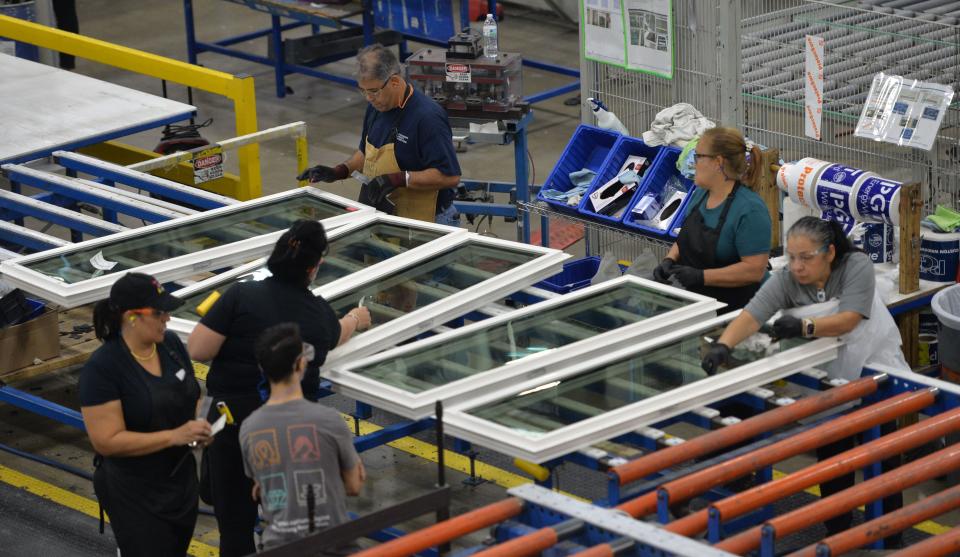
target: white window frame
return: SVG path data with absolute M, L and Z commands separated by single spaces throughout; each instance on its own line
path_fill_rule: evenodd
M 441 240 L 467 234 L 467 229 L 389 215 L 381 212 L 365 212 L 353 221 L 328 232 L 328 242 L 350 234 L 360 229 L 377 223 L 445 233 L 445 235 L 403 253 L 389 260 L 402 258 L 407 260 L 422 261 L 421 252 L 433 253 L 427 247 Z M 258 258 L 256 260 L 183 288 L 171 294 L 181 298 L 188 298 L 198 292 L 218 287 L 229 283 L 238 277 L 257 270 L 265 266 L 267 258 L 279 234 L 273 233 L 271 243 L 265 244 L 258 242 L 260 249 L 251 255 Z M 185 343 L 198 321 L 172 316 L 166 327 L 177 334 Z M 378 263 L 371 267 L 382 264 Z M 365 272 L 370 268 L 361 271 Z
M 723 316 L 672 332 L 631 347 L 623 348 L 586 360 L 575 357 L 568 359 L 568 365 L 555 368 L 529 381 L 511 384 L 502 389 L 490 392 L 445 409 L 444 426 L 449 434 L 510 456 L 541 463 L 566 455 L 597 442 L 610 439 L 679 415 L 705 405 L 835 359 L 841 342 L 835 338 L 822 338 L 768 357 L 625 406 L 560 428 L 537 438 L 521 435 L 511 428 L 485 420 L 467 413 L 471 409 L 508 398 L 551 382 L 566 379 L 669 344 L 691 335 L 728 323 L 739 312 L 733 312 Z M 603 353 L 603 346 L 598 346 L 597 353 Z
M 431 259 L 468 243 L 475 243 L 489 247 L 530 252 L 539 256 L 507 272 L 499 274 L 446 298 L 420 308 L 370 330 L 355 334 L 345 343 L 329 352 L 321 372 L 347 359 L 355 360 L 383 350 L 520 290 L 562 271 L 562 263 L 572 256 L 559 250 L 488 237 L 469 232 L 449 239 L 454 243 L 434 246 L 435 242 L 428 243 L 431 252 L 424 259 Z M 314 293 L 330 301 L 346 293 L 416 265 L 398 257 L 386 261 L 368 269 L 363 273 L 356 273 L 315 289 Z
M 410 419 L 423 419 L 433 414 L 435 402 L 440 399 L 447 405 L 454 405 L 499 388 L 504 384 L 513 384 L 538 377 L 573 358 L 587 358 L 595 354 L 599 344 L 606 353 L 615 347 L 630 346 L 664 333 L 688 326 L 696 319 L 702 320 L 716 317 L 716 311 L 725 306 L 715 299 L 633 276 L 623 276 L 432 337 L 394 348 L 360 360 L 341 361 L 327 369 L 323 375 L 332 382 L 339 393 Z M 539 352 L 486 371 L 417 393 L 389 385 L 363 374 L 353 371 L 467 337 L 487 328 L 534 314 L 547 312 L 627 284 L 633 284 L 689 300 L 690 304 L 653 317 L 562 346 Z
M 138 272 L 150 274 L 162 282 L 177 280 L 204 270 L 230 266 L 245 262 L 264 245 L 272 245 L 283 231 L 276 232 L 144 265 L 116 273 L 111 273 L 69 284 L 28 268 L 28 264 L 60 255 L 91 249 L 121 241 L 137 238 L 213 219 L 288 198 L 307 194 L 353 210 L 347 213 L 320 220 L 328 230 L 350 223 L 362 215 L 374 212 L 373 208 L 334 194 L 310 187 L 303 187 L 199 213 L 33 254 L 0 263 L 0 277 L 23 290 L 40 296 L 64 308 L 70 308 L 107 298 L 111 285 L 125 272 Z

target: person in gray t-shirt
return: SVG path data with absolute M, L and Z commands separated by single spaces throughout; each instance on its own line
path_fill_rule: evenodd
M 875 289 L 875 278 L 872 264 L 866 254 L 854 250 L 838 223 L 805 216 L 789 229 L 785 251 L 789 262 L 788 267 L 773 273 L 738 316 L 726 328 L 721 336 L 709 349 L 702 363 L 703 369 L 711 374 L 728 361 L 731 349 L 745 339 L 759 330 L 762 325 L 778 311 L 838 299 L 837 313 L 823 317 L 803 319 L 788 315 L 781 316 L 772 326 L 776 338 L 815 337 L 837 337 L 851 332 L 865 319 L 870 319 Z
M 352 443 L 352 435 L 337 411 L 303 399 L 301 382 L 307 362 L 313 359 L 311 346 L 302 342 L 297 324 L 285 323 L 266 329 L 258 340 L 255 350 L 259 364 L 270 383 L 271 393 L 267 402 L 243 421 L 240 430 L 240 440 L 246 474 L 255 482 L 253 497 L 259 499 L 266 522 L 262 538 L 263 548 L 276 547 L 308 535 L 312 527 L 318 531 L 348 521 L 345 502 L 346 495 L 358 495 L 365 477 L 365 471 Z
M 829 364 L 832 375 L 845 374 L 848 380 L 860 376 L 864 362 L 873 361 L 889 365 L 898 362 L 908 369 L 899 349 L 900 338 L 892 318 L 880 302 L 875 301 L 875 278 L 871 262 L 864 253 L 855 251 L 838 223 L 808 216 L 798 220 L 789 230 L 785 250 L 789 263 L 788 267 L 772 275 L 738 316 L 729 324 L 716 342 L 711 346 L 702 362 L 703 369 L 710 375 L 728 361 L 732 348 L 755 332 L 779 310 L 811 305 L 837 299 L 838 306 L 835 312 L 822 317 L 806 318 L 784 315 L 773 323 L 773 334 L 780 338 L 845 336 L 847 343 L 840 347 L 837 359 Z M 854 448 L 857 435 L 817 447 L 816 454 L 820 462 Z M 824 499 L 854 486 L 856 476 L 851 472 L 819 484 Z M 830 536 L 848 529 L 852 523 L 852 512 L 846 512 L 823 521 Z M 902 494 L 895 493 L 883 499 L 883 513 L 890 513 L 902 507 Z M 899 465 L 900 454 L 881 462 L 884 474 Z M 900 534 L 886 538 L 884 547 L 900 547 Z M 896 421 L 881 425 L 881 434 L 886 435 L 896 430 Z

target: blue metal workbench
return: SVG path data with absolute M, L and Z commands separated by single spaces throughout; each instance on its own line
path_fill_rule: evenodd
M 393 30 L 402 35 L 403 40 L 399 43 L 401 59 L 407 58 L 406 40 L 437 46 L 447 47 L 447 40 L 454 34 L 453 7 L 449 0 L 428 0 L 421 3 L 421 11 L 410 10 L 402 0 L 373 2 L 369 0 L 359 0 L 343 6 L 320 5 L 294 0 L 226 0 L 269 15 L 272 24 L 267 28 L 210 42 L 197 40 L 193 0 L 183 0 L 188 58 L 189 63 L 197 64 L 199 53 L 213 52 L 270 66 L 274 68 L 277 97 L 286 97 L 285 75 L 292 73 L 301 73 L 353 87 L 357 85 L 354 79 L 319 70 L 318 66 L 353 56 L 354 52 L 343 53 L 312 61 L 309 65 L 288 63 L 284 55 L 283 32 L 310 25 L 314 35 L 323 27 L 337 29 L 362 28 L 363 46 L 375 42 L 376 27 Z M 524 58 L 524 66 L 575 78 L 571 83 L 531 95 L 524 100 L 532 104 L 557 96 L 579 91 L 579 69 Z M 269 56 L 262 56 L 233 48 L 234 45 L 269 36 Z M 459 23 L 461 28 L 470 25 L 468 3 L 464 0 L 461 4 Z M 489 0 L 488 11 L 496 12 L 496 1 Z M 283 22 L 283 18 L 293 21 Z

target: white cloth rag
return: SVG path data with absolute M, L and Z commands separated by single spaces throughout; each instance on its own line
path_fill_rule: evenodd
M 650 126 L 649 130 L 643 133 L 643 142 L 649 146 L 670 145 L 683 148 L 688 141 L 701 134 L 706 130 L 715 127 L 715 123 L 709 120 L 693 106 L 687 103 L 678 103 L 659 112 Z

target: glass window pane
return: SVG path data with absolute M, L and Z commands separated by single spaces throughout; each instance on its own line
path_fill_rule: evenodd
M 370 310 L 374 327 L 392 320 L 480 283 L 501 273 L 507 272 L 539 257 L 539 253 L 487 246 L 473 242 L 467 242 L 428 261 L 351 291 L 330 301 L 336 313 L 341 316 L 352 308 L 357 306 L 361 299 Z
M 526 315 L 473 331 L 469 336 L 463 336 L 364 368 L 350 370 L 395 387 L 417 393 L 490 370 L 541 351 L 566 345 L 673 310 L 692 303 L 692 301 L 636 284 L 627 283 L 605 292 L 601 292 L 551 309 Z
M 445 235 L 443 232 L 382 223 L 372 223 L 347 234 L 333 239 L 329 243 L 329 252 L 321 264 L 316 280 L 312 283 L 311 289 L 338 279 L 410 250 Z M 249 280 L 262 280 L 270 276 L 269 271 L 265 266 L 227 282 L 196 292 L 185 299 L 185 304 L 173 314 L 177 317 L 199 321 L 200 317 L 196 312 L 196 307 L 201 303 L 215 290 L 225 292 L 232 284 Z
M 330 251 L 321 266 L 317 276 L 311 287 L 315 288 L 386 260 L 446 235 L 444 232 L 379 223 L 375 223 L 330 242 Z
M 466 412 L 478 417 L 510 428 L 531 438 L 537 438 L 549 432 L 700 380 L 708 377 L 699 365 L 708 342 L 719 337 L 723 328 L 719 328 L 692 335 L 671 344 L 561 380 L 544 384 L 514 396 L 480 406 Z M 749 339 L 733 352 L 732 368 L 764 358 L 770 354 L 792 348 L 807 341 L 800 339 L 764 345 Z
M 347 208 L 305 192 L 303 194 L 276 200 L 266 204 L 183 226 L 115 241 L 72 253 L 53 256 L 27 264 L 28 268 L 69 283 L 75 283 L 105 274 L 120 272 L 136 267 L 255 237 L 287 228 L 298 219 L 320 220 L 345 213 Z

